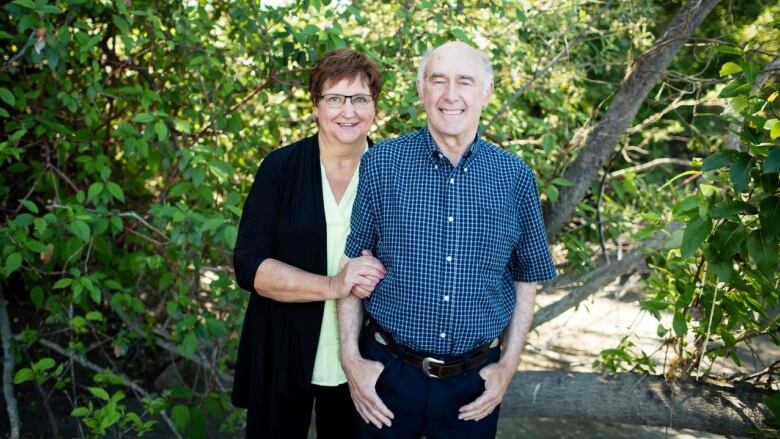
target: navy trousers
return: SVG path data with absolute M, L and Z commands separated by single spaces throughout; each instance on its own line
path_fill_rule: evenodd
M 462 439 L 495 438 L 500 405 L 489 416 L 478 421 L 464 421 L 458 419 L 459 408 L 473 401 L 485 391 L 484 381 L 479 374 L 480 368 L 471 369 L 458 376 L 441 379 L 428 377 L 419 368 L 402 362 L 389 354 L 385 346 L 379 343 L 364 330 L 360 344 L 362 356 L 367 359 L 381 362 L 385 367 L 376 384 L 377 393 L 393 414 L 392 426 L 379 429 L 370 423 L 367 424 L 357 415 L 357 438 L 381 438 L 406 439 L 425 437 L 429 439 Z M 501 350 L 495 349 L 485 365 L 498 361 Z

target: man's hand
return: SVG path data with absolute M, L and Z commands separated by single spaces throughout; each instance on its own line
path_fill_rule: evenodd
M 329 282 L 330 298 L 337 299 L 343 298 L 353 292 L 361 298 L 368 297 L 376 286 L 386 275 L 386 270 L 382 263 L 377 259 L 372 256 L 370 252 L 364 251 L 364 256 L 350 259 L 344 264 L 339 272 L 336 276 L 330 278 Z
M 382 363 L 365 359 L 361 357 L 356 357 L 349 360 L 343 360 L 342 365 L 348 380 L 348 384 L 352 400 L 360 416 L 366 423 L 370 422 L 380 429 L 384 426 L 390 426 L 394 415 L 381 400 L 376 391 L 376 383 L 384 368 Z
M 516 370 L 499 362 L 486 366 L 479 371 L 480 376 L 485 380 L 485 391 L 474 401 L 464 406 L 460 407 L 458 419 L 478 421 L 491 414 L 500 403 Z

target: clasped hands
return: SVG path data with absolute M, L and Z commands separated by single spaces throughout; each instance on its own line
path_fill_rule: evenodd
M 338 299 L 347 297 L 350 293 L 361 299 L 368 297 L 373 291 L 381 280 L 386 276 L 386 270 L 382 262 L 373 256 L 371 252 L 363 249 L 362 256 L 349 259 L 343 264 L 339 273 L 335 276 L 330 278 L 330 292 L 331 298 Z

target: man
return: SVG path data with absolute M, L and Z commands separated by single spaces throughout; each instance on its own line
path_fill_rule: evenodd
M 352 220 L 352 230 L 346 246 L 346 259 L 372 253 L 386 266 L 387 274 L 370 297 L 361 302 L 355 295 L 339 301 L 340 353 L 353 401 L 364 422 L 359 427 L 361 437 L 420 438 L 495 437 L 499 404 L 520 361 L 520 356 L 533 316 L 536 282 L 553 278 L 556 273 L 547 246 L 534 175 L 519 158 L 481 139 L 477 131 L 481 113 L 493 91 L 492 72 L 487 55 L 463 43 L 450 41 L 425 55 L 418 72 L 417 89 L 429 120 L 425 129 L 382 143 L 365 154 L 360 167 L 360 182 Z

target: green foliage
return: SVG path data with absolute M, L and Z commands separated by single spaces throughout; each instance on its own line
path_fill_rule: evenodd
M 777 306 L 780 298 L 777 287 L 780 282 L 780 247 L 780 181 L 773 167 L 772 157 L 780 148 L 780 144 L 765 121 L 776 112 L 777 83 L 769 82 L 759 87 L 755 82 L 759 66 L 739 52 L 740 62 L 726 62 L 721 69 L 721 76 L 731 75 L 733 79 L 720 90 L 720 97 L 728 98 L 731 105 L 724 113 L 723 119 L 740 127 L 733 133 L 740 138 L 736 149 L 727 149 L 714 142 L 716 150 L 703 160 L 697 195 L 688 197 L 677 203 L 673 210 L 674 219 L 687 222 L 678 254 L 671 253 L 657 267 L 652 282 L 657 288 L 652 297 L 642 305 L 660 318 L 659 311 L 674 311 L 672 326 L 681 352 L 685 352 L 685 362 L 698 367 L 704 358 L 731 357 L 735 362 L 736 332 L 744 339 L 777 331 L 778 318 L 768 316 L 765 310 Z M 689 333 L 693 333 L 694 342 L 690 343 Z
M 16 373 L 17 383 L 35 381 L 72 394 L 72 415 L 95 437 L 130 430 L 136 436 L 161 426 L 151 418 L 165 410 L 179 433 L 186 437 L 206 437 L 212 430 L 234 430 L 243 416 L 231 407 L 226 392 L 248 294 L 235 286 L 230 266 L 243 202 L 261 159 L 275 148 L 315 132 L 307 90 L 308 70 L 326 50 L 349 46 L 371 55 L 382 65 L 384 85 L 372 138 L 379 140 L 419 128 L 426 122 L 414 88 L 418 58 L 429 48 L 453 39 L 471 42 L 489 52 L 495 72 L 495 94 L 483 112 L 481 134 L 524 159 L 537 173 L 542 199 L 555 204 L 559 188 L 572 184 L 559 176 L 570 163 L 590 125 L 603 113 L 632 60 L 650 47 L 674 7 L 663 1 L 588 3 L 565 0 L 547 8 L 525 2 L 337 2 L 303 1 L 275 8 L 256 2 L 43 1 L 15 0 L 3 6 L 0 52 L 0 201 L 0 281 L 20 280 L 29 292 L 30 314 L 21 338 L 35 358 Z M 642 305 L 650 312 L 674 314 L 668 333 L 680 337 L 709 330 L 724 346 L 714 354 L 728 357 L 735 349 L 737 331 L 765 331 L 773 325 L 759 311 L 776 299 L 778 227 L 778 91 L 770 86 L 750 91 L 764 60 L 752 46 L 719 43 L 679 57 L 668 80 L 658 86 L 637 120 L 656 120 L 630 132 L 604 172 L 611 172 L 668 155 L 684 137 L 690 140 L 681 155 L 707 156 L 701 168 L 670 179 L 670 168 L 629 172 L 594 183 L 591 192 L 604 200 L 585 199 L 558 246 L 563 270 L 576 275 L 597 265 L 599 240 L 617 248 L 661 229 L 670 216 L 689 225 L 679 235 L 683 251 L 658 256 L 648 285 L 654 294 Z M 79 383 L 69 383 L 66 368 L 35 342 L 43 334 L 75 352 L 77 357 L 107 367 L 116 367 L 136 382 L 148 384 L 155 372 L 173 364 L 183 380 L 143 403 L 142 414 L 126 409 L 123 380 L 111 374 L 79 375 Z M 693 75 L 724 79 L 718 94 L 732 103 L 743 147 L 737 152 L 717 147 L 727 128 L 708 115 L 685 106 L 651 119 L 674 101 Z M 740 39 L 741 27 L 760 24 L 766 8 L 749 5 L 725 19 L 714 17 L 702 35 Z M 611 370 L 653 370 L 655 365 L 626 338 L 598 361 Z M 703 171 L 703 180 L 694 195 L 686 182 Z M 695 261 L 707 267 L 694 280 Z M 697 81 L 698 91 L 714 87 Z M 701 307 L 705 320 L 691 315 Z M 713 315 L 711 328 L 701 324 Z

